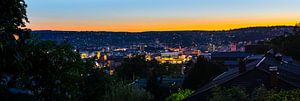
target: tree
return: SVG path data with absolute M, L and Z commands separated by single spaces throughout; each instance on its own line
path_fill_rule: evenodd
M 29 66 L 30 68 L 30 63 L 27 62 L 25 58 L 24 49 L 24 45 L 26 41 L 27 38 L 29 38 L 29 34 L 30 30 L 28 29 L 22 29 L 22 27 L 25 27 L 25 23 L 29 22 L 27 18 L 26 12 L 26 8 L 27 6 L 24 1 L 25 0 L 1 0 L 0 3 L 1 14 L 0 15 L 0 80 L 1 78 L 0 84 L 0 88 L 1 98 L 5 99 L 9 97 L 10 93 L 8 91 L 10 86 L 16 86 L 16 81 L 24 74 L 24 70 L 26 70 Z
M 294 33 L 299 35 L 300 33 L 300 23 L 297 23 L 294 28 Z
M 107 93 L 103 96 L 102 100 L 107 101 L 151 101 L 153 100 L 153 96 L 149 93 L 142 89 L 137 88 L 132 85 L 129 85 L 123 82 L 115 82 L 117 83 L 112 83 L 108 90 L 107 89 Z
M 102 96 L 106 94 L 114 84 L 114 82 L 118 81 L 118 79 L 113 76 L 114 77 L 105 74 L 104 69 L 88 68 L 86 68 L 87 72 L 87 76 L 86 74 L 84 78 L 81 87 L 81 95 L 80 100 L 83 101 L 102 101 L 103 99 L 103 97 Z M 92 65 L 93 61 L 92 59 L 89 59 L 88 58 L 87 63 Z M 91 67 L 93 66 L 88 66 Z
M 145 60 L 143 56 L 135 56 L 137 57 L 129 58 L 125 59 L 123 63 L 122 63 L 120 67 L 116 68 L 116 72 L 119 77 L 124 79 L 126 80 L 130 80 L 130 81 L 134 80 L 138 78 L 146 78 L 147 76 L 147 75 L 149 68 L 150 65 Z
M 291 56 L 296 59 L 300 60 L 300 46 L 299 48 L 300 40 L 299 42 L 300 38 L 300 25 L 299 23 L 295 25 L 294 30 L 294 34 L 287 36 L 280 36 L 275 38 L 271 40 L 272 41 L 268 43 L 271 47 L 272 48 L 279 52 L 283 53 L 283 54 Z
M 21 27 L 25 27 L 25 23 L 30 21 L 27 20 L 26 9 L 27 6 L 24 1 L 25 0 L 1 0 L 0 5 L 1 12 L 0 17 L 0 60 L 0 73 L 2 76 L 4 72 L 16 75 L 17 73 L 22 72 L 17 70 L 21 70 L 27 66 L 22 64 L 26 61 L 24 61 L 22 47 L 25 41 L 29 36 L 29 29 L 21 29 Z
M 150 93 L 154 95 L 155 99 L 157 99 L 159 95 L 160 94 L 159 89 L 161 82 L 162 81 L 158 79 L 159 77 L 159 70 L 160 72 L 159 67 L 161 67 L 157 64 L 158 65 L 154 64 L 158 62 L 155 61 L 151 61 L 150 64 L 151 62 L 151 68 L 150 66 L 148 76 L 146 90 L 150 92 Z
M 0 5 L 1 5 L 0 8 L 2 10 L 2 14 L 0 16 L 0 25 L 1 30 L 14 30 L 21 26 L 21 27 L 25 27 L 25 23 L 28 22 L 29 22 L 26 13 L 26 8 L 27 6 L 24 0 L 1 0 Z
M 250 101 L 249 97 L 248 99 L 249 95 L 246 92 L 246 90 L 241 88 L 233 87 L 231 88 L 215 88 L 213 91 L 212 97 L 210 97 L 209 101 Z
M 102 70 L 94 68 L 92 61 L 88 60 L 86 62 L 82 61 L 78 52 L 75 52 L 73 47 L 66 43 L 58 44 L 51 41 L 42 41 L 31 39 L 29 34 L 30 30 L 26 29 L 22 29 L 28 21 L 26 14 L 26 8 L 27 6 L 23 0 L 1 0 L 0 5 L 1 12 L 0 19 L 0 92 L 0 96 L 1 100 L 34 100 L 53 100 L 66 101 L 70 100 L 74 101 L 79 100 L 102 100 L 102 96 L 113 94 L 107 91 L 107 90 L 111 91 L 115 86 L 111 87 L 110 85 L 111 79 L 105 76 Z M 139 98 L 138 99 L 150 98 L 149 95 L 141 90 L 136 91 L 132 86 L 129 90 L 132 92 L 125 94 L 130 94 L 135 97 L 128 97 L 131 99 Z M 122 88 L 120 91 L 128 90 L 124 85 L 117 88 Z M 113 96 L 116 98 L 120 96 Z M 120 89 L 116 89 L 115 92 Z M 124 93 L 121 92 L 117 94 Z M 126 95 L 122 97 L 128 96 Z
M 299 101 L 300 99 L 300 91 L 299 89 L 283 90 L 274 90 L 270 89 L 270 90 L 267 89 L 262 86 L 263 87 L 260 87 L 256 88 L 252 94 L 252 98 L 251 96 L 252 101 Z
M 211 101 L 299 101 L 300 99 L 300 91 L 299 89 L 285 90 L 279 90 L 267 89 L 262 86 L 261 86 L 252 91 L 247 91 L 243 88 L 234 87 L 226 88 L 219 87 L 214 89 L 213 92 L 212 96 L 211 96 L 207 98 Z
M 188 97 L 189 95 L 190 97 L 193 93 L 194 92 L 188 89 L 184 89 L 186 90 L 179 90 L 178 92 L 171 94 L 168 98 L 167 96 L 166 101 L 181 101 Z
M 206 59 L 204 57 L 200 56 L 199 58 L 198 56 L 197 62 L 194 66 L 194 67 L 189 70 L 187 75 L 184 79 L 182 87 L 185 89 L 188 89 L 195 90 L 207 83 L 216 76 L 223 72 L 223 69 L 219 66 L 215 64 L 210 62 Z
M 7 71 L 13 72 L 15 73 L 19 71 L 14 71 L 11 69 L 6 68 L 10 67 L 15 69 L 24 67 L 25 66 L 21 66 L 22 62 L 24 62 L 22 58 L 22 45 L 29 36 L 29 29 L 23 29 L 20 27 L 25 27 L 25 22 L 29 22 L 26 13 L 26 8 L 27 6 L 24 0 L 1 0 L 0 5 L 1 12 L 0 17 L 0 51 L 1 55 L 0 68 L 2 72 Z
M 271 45 L 273 48 L 286 55 L 292 56 L 294 58 L 299 60 L 300 58 L 300 46 L 299 48 L 300 40 L 299 42 L 300 38 L 300 35 L 298 34 L 294 35 L 293 35 L 286 37 L 278 37 L 272 40 L 271 41 Z
M 181 76 L 182 70 L 182 65 L 175 64 L 165 63 L 161 65 L 165 68 L 162 70 L 164 75 L 172 76 L 174 77 L 178 76 L 176 77 L 180 76 Z
M 82 82 L 83 78 L 86 74 L 86 68 L 92 68 L 85 65 L 85 64 L 81 59 L 78 53 L 73 51 L 73 49 L 70 45 L 66 44 L 57 45 L 56 43 L 49 41 L 43 41 L 39 42 L 34 42 L 33 44 L 29 44 L 27 50 L 26 48 L 27 53 L 25 59 L 31 62 L 31 67 L 26 70 L 23 76 L 25 81 L 19 83 L 24 85 L 26 89 L 30 89 L 38 100 L 65 100 L 69 99 L 70 100 L 78 98 L 80 93 L 80 83 Z

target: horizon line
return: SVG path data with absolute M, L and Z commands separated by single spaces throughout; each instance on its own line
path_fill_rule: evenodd
M 49 29 L 33 30 L 31 31 L 58 31 L 73 32 L 123 32 L 136 33 L 151 32 L 165 32 L 180 31 L 205 31 L 209 32 L 220 31 L 229 31 L 248 28 L 264 27 L 295 27 L 292 25 L 269 25 L 263 26 L 263 25 L 261 26 L 253 26 L 241 27 L 226 29 L 211 29 L 213 30 L 207 29 L 199 29 L 183 30 L 185 29 L 179 30 L 181 29 L 177 30 L 153 30 L 137 31 L 120 31 L 104 30 L 55 30 L 55 29 L 53 30 Z

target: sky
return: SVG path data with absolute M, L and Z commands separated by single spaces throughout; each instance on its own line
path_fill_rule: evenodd
M 27 26 L 28 27 L 34 30 L 57 30 L 80 31 L 127 31 L 131 32 L 150 31 L 179 30 L 225 30 L 245 27 L 262 26 L 289 25 L 293 25 L 298 22 L 300 22 L 300 0 L 25 0 L 28 5 L 27 12 L 30 22 Z

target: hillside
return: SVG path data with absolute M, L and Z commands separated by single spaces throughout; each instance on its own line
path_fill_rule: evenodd
M 279 36 L 292 32 L 293 26 L 274 26 L 272 27 L 254 27 L 237 29 L 225 31 L 163 31 L 141 32 L 105 32 L 101 31 L 97 32 L 93 31 L 91 32 L 69 31 L 51 31 L 47 30 L 43 31 L 33 31 L 32 34 L 38 36 L 39 39 L 46 40 L 53 40 L 59 42 L 67 41 L 73 45 L 77 47 L 82 49 L 92 47 L 115 46 L 125 46 L 135 44 L 154 44 L 158 41 L 165 44 L 175 45 L 190 46 L 194 44 L 201 45 L 207 45 L 208 43 L 212 43 L 218 45 L 227 44 L 230 42 L 245 42 L 243 41 L 252 42 L 270 39 Z

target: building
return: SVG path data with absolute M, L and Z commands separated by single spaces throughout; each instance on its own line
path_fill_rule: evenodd
M 237 67 L 238 65 L 238 61 L 252 55 L 253 54 L 241 52 L 214 52 L 212 53 L 211 54 L 211 61 L 217 62 L 218 63 L 222 63 L 226 68 L 230 68 Z
M 247 57 L 248 56 L 253 55 L 249 53 L 239 52 L 214 52 L 212 53 L 211 54 L 211 60 L 214 61 L 219 61 L 234 60 L 243 59 Z
M 261 58 L 251 62 L 247 62 L 245 61 L 240 63 L 239 67 L 234 69 L 230 69 L 227 71 L 221 74 L 215 78 L 210 82 L 204 86 L 198 89 L 192 96 L 188 97 L 185 101 L 194 101 L 205 100 L 206 96 L 210 94 L 212 89 L 218 86 L 227 87 L 240 87 L 245 88 L 248 90 L 250 90 L 260 86 L 263 85 L 267 88 L 284 89 L 289 89 L 300 88 L 300 65 L 292 64 L 293 63 L 288 63 L 282 60 L 282 57 L 272 54 L 267 54 Z
M 270 47 L 266 45 L 260 44 L 252 44 L 254 45 L 249 45 L 245 46 L 245 52 L 250 53 L 264 54 L 264 53 L 270 49 Z
M 235 43 L 231 43 L 229 46 L 230 52 L 236 52 L 237 50 L 237 44 Z
M 168 52 L 164 53 L 161 53 L 161 56 L 158 56 L 154 58 L 160 63 L 164 63 L 179 64 L 183 64 L 183 63 L 192 59 L 190 56 L 183 55 L 178 52 Z

